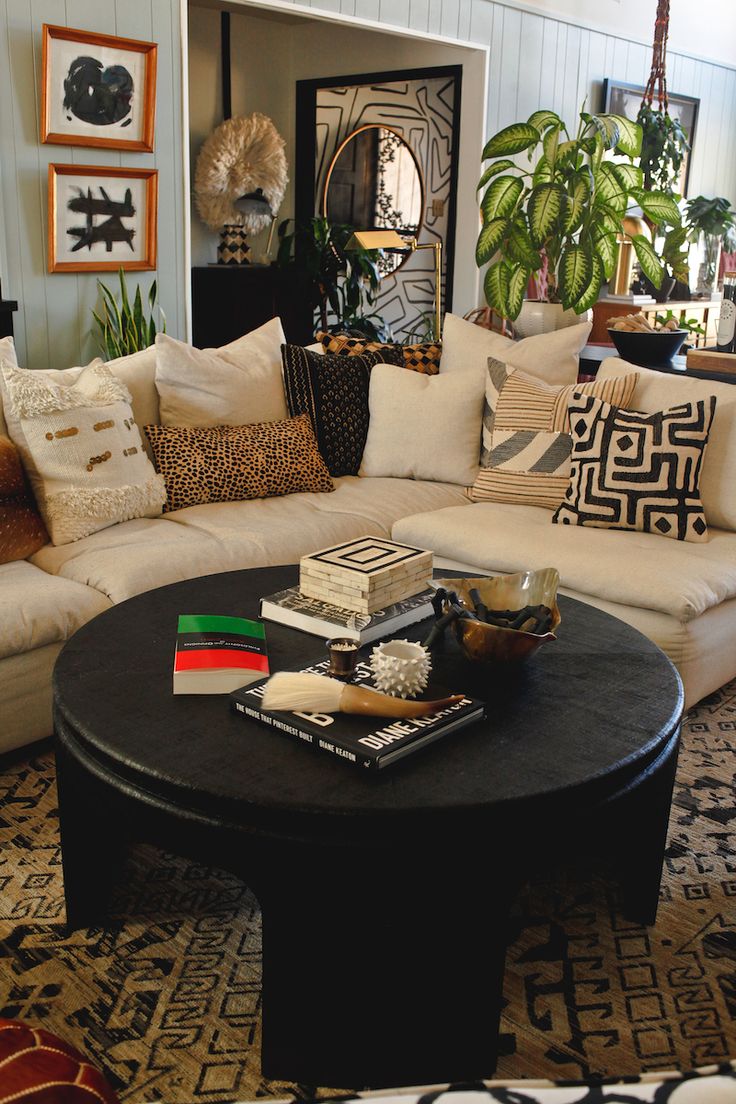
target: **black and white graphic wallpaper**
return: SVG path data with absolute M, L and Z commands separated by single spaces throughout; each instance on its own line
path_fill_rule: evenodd
M 441 240 L 443 244 L 443 302 L 447 280 L 447 247 L 450 228 L 453 138 L 456 97 L 460 94 L 454 74 L 341 87 L 318 88 L 316 95 L 316 151 L 315 184 L 316 210 L 322 212 L 325 183 L 331 163 L 342 142 L 358 128 L 371 124 L 380 124 L 401 135 L 414 154 L 424 179 L 424 207 L 419 239 L 423 243 Z M 423 336 L 422 315 L 431 317 L 434 299 L 434 250 L 427 249 L 416 252 L 392 274 L 383 278 L 375 310 L 391 324 L 395 337 Z

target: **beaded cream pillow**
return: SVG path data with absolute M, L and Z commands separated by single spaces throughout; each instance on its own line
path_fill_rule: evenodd
M 0 382 L 9 434 L 19 452 L 52 542 L 56 545 L 69 543 L 116 523 L 138 517 L 155 517 L 161 513 L 166 496 L 164 482 L 148 460 L 132 410 L 129 391 L 101 360 L 95 360 L 83 370 L 72 384 L 52 380 L 48 375 L 2 363 Z

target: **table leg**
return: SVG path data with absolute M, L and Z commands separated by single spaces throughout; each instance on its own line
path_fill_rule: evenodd
M 269 1077 L 337 1087 L 384 1086 L 476 1079 L 491 1076 L 496 1064 L 509 903 L 490 872 L 465 883 L 436 869 L 428 882 L 408 869 L 361 881 L 360 875 L 325 877 L 312 865 L 310 874 L 296 870 L 259 891 L 263 917 L 263 1019 L 262 1070 Z M 343 863 L 352 865 L 356 859 L 346 854 Z
M 628 918 L 649 926 L 656 922 L 659 894 L 679 745 L 679 727 L 659 758 L 631 791 L 621 799 L 617 819 L 620 829 L 619 845 L 616 849 L 623 896 L 623 911 Z
M 114 827 L 116 814 L 112 793 L 79 765 L 57 733 L 56 760 L 62 858 L 67 925 L 70 930 L 104 922 L 110 889 L 119 870 L 124 841 Z

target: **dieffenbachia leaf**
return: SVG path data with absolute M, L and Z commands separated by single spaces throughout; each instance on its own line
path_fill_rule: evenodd
M 492 177 L 509 169 L 515 168 L 514 162 L 508 159 L 502 159 L 495 162 L 484 171 L 479 182 L 476 190 L 478 191 L 485 186 Z
M 542 261 L 541 254 L 535 248 L 532 242 L 531 237 L 522 216 L 514 220 L 510 228 L 506 248 L 510 259 L 514 262 L 535 271 L 541 267 Z
M 489 262 L 493 257 L 501 244 L 509 226 L 509 221 L 505 217 L 492 220 L 484 225 L 481 230 L 476 245 L 476 262 L 479 267 Z
M 508 265 L 502 261 L 497 261 L 489 267 L 484 278 L 484 290 L 487 303 L 504 317 L 508 317 L 508 291 L 510 274 Z
M 590 198 L 590 185 L 587 175 L 581 174 L 574 177 L 569 186 L 567 211 L 565 216 L 564 229 L 567 234 L 573 232 L 581 223 Z
M 681 221 L 681 215 L 676 202 L 672 197 L 664 193 L 640 189 L 632 190 L 632 195 L 647 216 L 654 222 L 658 224 L 666 223 L 677 226 Z
M 575 311 L 580 314 L 590 309 L 597 302 L 603 282 L 605 278 L 604 268 L 600 258 L 596 252 L 591 252 L 591 273 L 589 284 L 575 304 L 573 304 Z
M 645 275 L 657 288 L 661 285 L 664 275 L 664 269 L 662 264 L 651 244 L 642 234 L 633 236 L 632 240 L 640 266 Z
M 590 252 L 580 245 L 572 245 L 564 249 L 561 255 L 558 270 L 558 288 L 562 304 L 567 310 L 575 304 L 588 286 L 592 275 L 592 261 Z
M 550 127 L 562 128 L 563 124 L 560 116 L 550 110 L 543 109 L 534 112 L 528 119 L 528 124 L 540 132 Z
M 534 188 L 529 198 L 528 209 L 529 226 L 532 242 L 537 246 L 542 246 L 545 240 L 559 219 L 565 199 L 565 194 L 561 185 L 553 183 L 545 183 Z
M 506 317 L 512 320 L 516 319 L 521 310 L 522 304 L 531 272 L 525 266 L 515 266 L 510 269 L 507 291 L 507 306 Z
M 514 209 L 523 190 L 523 183 L 518 177 L 507 175 L 497 177 L 489 187 L 483 198 L 481 206 L 484 221 L 489 222 L 494 219 L 508 217 Z
M 617 177 L 611 162 L 602 162 L 595 173 L 595 183 L 594 204 L 603 203 L 621 216 L 625 213 L 628 202 L 628 190 L 621 183 Z
M 523 151 L 539 142 L 541 136 L 539 131 L 533 126 L 526 123 L 515 123 L 503 129 L 490 139 L 483 150 L 482 159 L 509 156 Z

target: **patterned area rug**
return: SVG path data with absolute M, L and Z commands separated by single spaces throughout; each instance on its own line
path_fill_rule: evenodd
M 47 750 L 30 761 L 18 761 L 0 774 L 0 1016 L 25 1018 L 58 1033 L 105 1069 L 124 1102 L 163 1101 L 167 1104 L 222 1103 L 293 1092 L 295 1086 L 263 1079 L 259 1069 L 260 919 L 256 899 L 235 877 L 147 847 L 137 849 L 119 883 L 113 919 L 107 927 L 65 934 L 53 757 Z M 514 939 L 507 956 L 504 1054 L 497 1077 L 579 1077 L 700 1066 L 736 1055 L 736 680 L 697 706 L 685 723 L 657 926 L 648 930 L 626 923 L 617 910 L 615 893 L 607 882 L 574 879 L 527 888 L 516 910 Z

